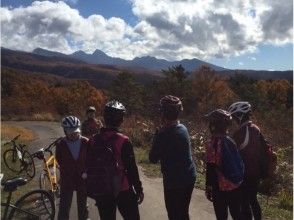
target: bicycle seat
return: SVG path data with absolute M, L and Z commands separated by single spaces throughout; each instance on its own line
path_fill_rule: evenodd
M 27 182 L 27 180 L 20 177 L 19 177 L 17 178 L 16 178 L 8 180 L 2 184 L 4 187 L 4 189 L 2 190 L 9 192 L 15 191 L 19 185 L 20 186 L 25 185 Z

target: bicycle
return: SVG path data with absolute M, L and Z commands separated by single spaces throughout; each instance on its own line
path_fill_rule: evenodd
M 16 142 L 20 135 L 18 135 L 11 140 L 5 143 L 4 142 L 4 146 L 11 144 L 12 144 L 12 148 L 7 150 L 3 153 L 3 157 L 4 163 L 7 167 L 9 169 L 14 172 L 19 173 L 23 173 L 21 172 L 25 171 L 27 175 L 31 180 L 35 175 L 35 167 L 33 159 L 30 153 L 26 150 L 25 149 L 26 145 L 22 144 L 17 144 Z
M 8 180 L 2 184 L 4 191 L 8 192 L 8 194 L 6 202 L 1 202 L 1 206 L 5 207 L 3 216 L 1 216 L 1 220 L 30 219 L 49 220 L 54 220 L 55 212 L 55 207 L 53 199 L 51 195 L 47 191 L 39 189 L 37 190 L 33 190 L 27 193 L 22 196 L 16 201 L 14 205 L 11 202 L 12 193 L 17 190 L 17 187 L 25 185 L 27 182 L 27 180 L 20 178 L 13 178 L 15 179 Z
M 59 166 L 55 157 L 51 149 L 61 138 L 60 138 L 51 143 L 46 149 L 42 148 L 40 149 L 31 156 L 34 158 L 36 158 L 43 161 L 43 166 L 44 164 L 43 170 L 40 174 L 39 180 L 39 184 L 40 188 L 45 190 L 49 192 L 54 196 L 58 198 L 60 193 L 59 190 L 59 176 L 58 178 L 59 170 Z M 50 154 L 48 158 L 45 157 L 45 152 L 47 152 Z

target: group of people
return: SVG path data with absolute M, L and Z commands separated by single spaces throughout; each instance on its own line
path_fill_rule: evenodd
M 89 219 L 87 205 L 87 198 L 92 190 L 87 189 L 91 176 L 88 167 L 100 169 L 89 164 L 95 157 L 106 143 L 111 146 L 109 151 L 113 152 L 119 181 L 112 193 L 108 193 L 102 194 L 91 195 L 91 198 L 95 199 L 101 220 L 115 220 L 117 207 L 124 220 L 138 220 L 140 217 L 138 205 L 142 203 L 144 199 L 143 187 L 139 175 L 132 144 L 128 137 L 120 132 L 120 127 L 123 122 L 126 110 L 122 103 L 115 101 L 110 101 L 105 105 L 103 113 L 104 127 L 100 121 L 95 119 L 95 108 L 90 106 L 87 110 L 87 119 L 81 124 L 80 120 L 74 116 L 65 117 L 62 121 L 65 137 L 56 144 L 56 156 L 60 169 L 60 198 L 58 220 L 68 220 L 73 193 L 77 191 L 78 216 L 79 220 Z M 259 155 L 263 139 L 259 129 L 250 119 L 251 113 L 251 105 L 247 102 L 236 102 L 229 107 L 228 111 L 217 109 L 205 115 L 211 135 L 211 140 L 207 143 L 206 156 L 206 189 L 205 193 L 208 200 L 212 201 L 217 220 L 228 219 L 228 208 L 234 220 L 247 220 L 252 219 L 252 214 L 256 220 L 261 219 L 261 211 L 257 198 L 257 189 L 260 178 Z M 168 219 L 173 220 L 189 220 L 189 206 L 196 179 L 196 168 L 192 157 L 190 137 L 187 129 L 179 120 L 179 116 L 183 109 L 182 101 L 177 97 L 168 95 L 160 99 L 159 110 L 161 122 L 154 135 L 149 157 L 150 163 L 156 163 L 160 161 L 163 176 L 164 196 Z M 223 147 L 228 144 L 240 152 L 244 166 L 244 172 L 240 181 L 230 181 L 220 168 L 223 161 Z M 239 127 L 232 137 L 228 137 L 228 129 L 234 119 Z M 101 165 L 101 157 L 97 163 Z

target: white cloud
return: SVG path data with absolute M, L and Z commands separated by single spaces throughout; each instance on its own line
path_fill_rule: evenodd
M 241 66 L 243 66 L 245 64 L 242 62 L 237 63 Z
M 213 57 L 222 58 L 256 51 L 260 43 L 281 44 L 292 42 L 293 33 L 293 4 L 291 0 L 285 0 L 282 4 L 274 0 L 246 0 L 242 1 L 226 0 L 130 0 L 133 12 L 139 21 L 134 27 L 129 26 L 124 20 L 114 17 L 107 19 L 100 15 L 92 15 L 86 18 L 80 15 L 78 11 L 70 7 L 67 3 L 76 3 L 78 0 L 52 1 L 33 2 L 31 6 L 12 9 L 0 8 L 2 29 L 1 38 L 2 46 L 14 49 L 30 51 L 37 47 L 41 47 L 66 53 L 70 53 L 79 49 L 89 52 L 99 49 L 112 56 L 130 59 L 136 56 L 150 55 L 171 60 L 196 57 L 202 59 Z
M 256 61 L 256 58 L 254 57 L 249 57 L 247 58 L 253 61 Z
M 292 22 L 293 18 L 292 13 L 292 0 L 287 0 L 282 3 L 272 0 L 273 1 L 262 0 L 257 1 L 249 0 L 242 1 L 228 0 L 189 0 L 185 1 L 151 0 L 133 0 L 133 12 L 137 16 L 147 25 L 151 25 L 156 32 L 160 34 L 158 38 L 160 44 L 153 50 L 157 52 L 159 47 L 172 41 L 174 45 L 181 45 L 177 50 L 171 49 L 177 56 L 177 58 L 186 57 L 198 57 L 202 58 L 211 57 L 225 57 L 233 55 L 239 55 L 247 52 L 251 52 L 255 51 L 258 45 L 265 42 L 276 43 L 281 43 L 292 42 Z M 187 47 L 191 49 L 184 54 L 179 52 Z

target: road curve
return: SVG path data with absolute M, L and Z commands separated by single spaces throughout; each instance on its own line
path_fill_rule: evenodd
M 144 202 L 140 206 L 140 215 L 142 220 L 168 220 L 167 215 L 164 203 L 162 182 L 162 178 L 150 178 L 146 177 L 140 169 L 140 177 L 143 185 L 145 197 Z M 27 128 L 31 130 L 36 133 L 37 139 L 32 142 L 33 149 L 29 149 L 32 151 L 36 150 L 42 147 L 46 146 L 52 142 L 54 138 L 60 137 L 63 133 L 59 123 L 53 122 L 25 121 L 18 122 L 14 121 L 1 122 L 3 123 L 20 126 Z M 202 190 L 195 189 L 192 196 L 191 200 L 190 209 L 190 220 L 214 220 L 215 218 L 213 209 L 212 204 L 206 199 Z M 93 200 L 90 199 L 88 200 L 89 206 L 90 219 L 95 220 L 100 219 L 96 208 Z M 75 197 L 72 206 L 70 216 L 70 220 L 77 220 L 77 210 Z M 123 220 L 118 211 L 117 211 L 117 220 Z M 38 177 L 40 170 L 38 170 L 35 178 Z

